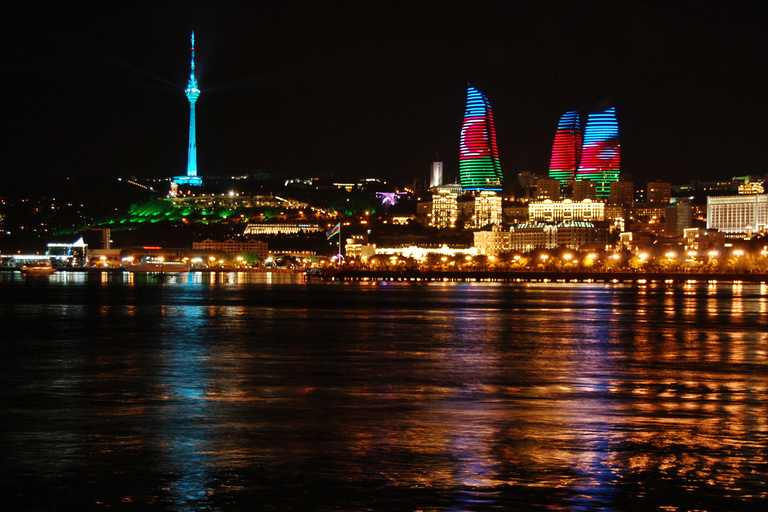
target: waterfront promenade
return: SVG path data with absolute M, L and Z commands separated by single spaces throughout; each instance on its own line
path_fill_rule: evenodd
M 714 281 L 737 282 L 768 282 L 768 273 L 683 272 L 613 271 L 561 271 L 515 270 L 496 271 L 492 270 L 466 270 L 458 271 L 436 270 L 349 270 L 326 269 L 315 273 L 309 273 L 310 277 L 325 279 L 348 281 L 455 281 L 474 282 L 478 281 L 497 282 L 602 282 L 625 283 L 660 282 L 707 282 Z

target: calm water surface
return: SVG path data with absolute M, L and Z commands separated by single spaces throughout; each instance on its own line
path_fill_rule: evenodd
M 710 510 L 763 509 L 768 493 L 768 287 L 759 284 L 619 285 L 585 284 L 393 283 L 310 283 L 295 275 L 248 274 L 192 275 L 161 281 L 146 277 L 61 274 L 38 279 L 0 273 L 0 464 L 4 510 Z

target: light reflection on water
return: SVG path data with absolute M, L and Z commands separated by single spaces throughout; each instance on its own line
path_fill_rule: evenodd
M 3 416 L 11 419 L 0 428 L 4 445 L 19 447 L 3 454 L 3 465 L 15 476 L 3 484 L 4 495 L 42 510 L 66 509 L 70 505 L 164 510 L 315 509 L 483 510 L 505 508 L 607 509 L 739 509 L 765 500 L 768 476 L 768 338 L 765 315 L 768 288 L 751 284 L 618 285 L 406 283 L 367 284 L 309 283 L 291 275 L 194 274 L 161 281 L 126 275 L 107 279 L 59 274 L 35 283 L 0 275 L 0 314 L 9 332 L 20 332 L 2 342 Z M 52 499 L 35 492 L 41 481 L 62 491 Z

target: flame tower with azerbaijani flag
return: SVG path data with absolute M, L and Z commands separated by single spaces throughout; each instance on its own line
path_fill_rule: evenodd
M 498 191 L 502 189 L 502 173 L 498 153 L 494 123 L 490 103 L 483 93 L 473 87 L 468 87 L 467 96 L 467 102 L 460 140 L 460 156 L 459 165 L 461 186 L 463 190 L 476 191 Z

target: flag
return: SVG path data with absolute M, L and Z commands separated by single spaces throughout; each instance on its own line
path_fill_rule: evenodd
M 328 241 L 329 240 L 334 236 L 340 233 L 340 224 L 339 222 L 336 226 L 326 233 L 327 237 Z

